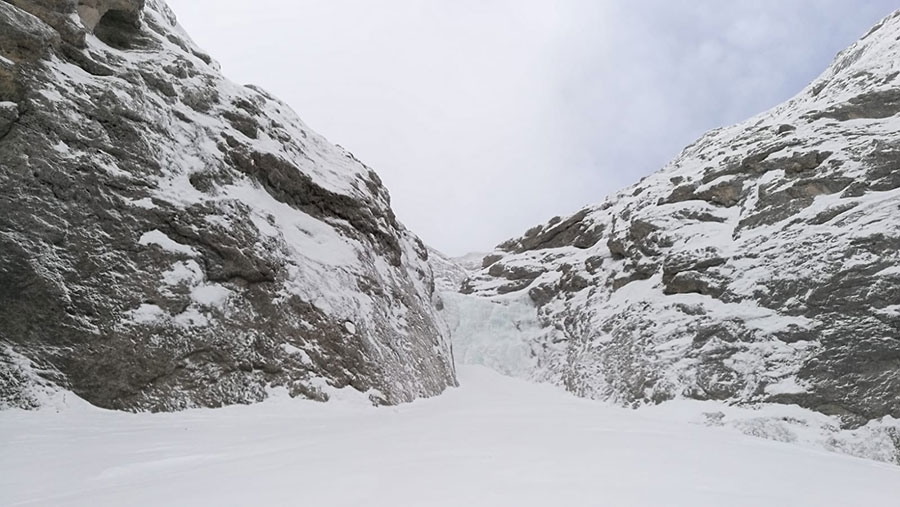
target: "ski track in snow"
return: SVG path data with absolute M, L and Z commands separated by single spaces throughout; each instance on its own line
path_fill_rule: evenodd
M 460 368 L 461 387 L 438 397 L 396 407 L 372 408 L 361 400 L 342 399 L 326 404 L 276 397 L 262 404 L 162 414 L 130 414 L 106 411 L 71 402 L 62 410 L 0 412 L 0 506 L 244 506 L 248 505 L 347 506 L 770 506 L 888 506 L 900 499 L 900 467 L 738 435 L 730 431 L 698 426 L 576 398 L 555 388 L 504 377 L 481 367 Z

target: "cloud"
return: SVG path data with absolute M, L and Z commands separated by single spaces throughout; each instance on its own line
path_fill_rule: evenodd
M 231 78 L 264 86 L 291 104 L 311 127 L 349 149 L 379 172 L 391 192 L 398 217 L 427 242 L 453 255 L 488 248 L 558 214 L 570 213 L 657 170 L 705 130 L 741 120 L 789 98 L 824 69 L 833 56 L 894 8 L 884 0 L 846 2 L 837 0 L 751 1 L 675 0 L 611 1 L 567 0 L 393 0 L 384 3 L 361 0 L 214 0 L 169 0 L 187 30 L 220 61 Z

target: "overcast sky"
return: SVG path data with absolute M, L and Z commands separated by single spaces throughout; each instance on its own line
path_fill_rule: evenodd
M 261 85 L 289 103 L 310 127 L 351 151 L 378 172 L 389 189 L 397 216 L 428 243 L 450 255 L 486 250 L 553 216 L 571 213 L 656 171 L 705 131 L 750 117 L 790 98 L 826 68 L 834 56 L 898 6 L 885 0 L 366 0 L 168 0 L 183 25 L 236 82 Z

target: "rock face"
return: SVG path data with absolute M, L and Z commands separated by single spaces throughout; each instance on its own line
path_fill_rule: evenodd
M 884 418 L 900 418 L 900 116 L 900 12 L 887 18 L 837 59 L 825 73 L 794 99 L 744 123 L 707 133 L 661 171 L 596 205 L 567 218 L 557 218 L 499 246 L 461 286 L 462 292 L 497 305 L 531 309 L 507 327 L 525 326 L 517 368 L 533 378 L 558 384 L 581 396 L 611 400 L 630 406 L 679 398 L 722 401 L 732 404 L 772 403 L 797 405 L 839 418 L 846 429 Z M 533 319 L 539 321 L 537 332 L 528 325 Z
M 216 64 L 193 44 L 162 1 L 158 0 L 7 0 L 0 3 L 0 406 L 36 406 L 46 391 L 64 388 L 101 407 L 134 410 L 169 410 L 262 400 L 272 387 L 283 387 L 292 395 L 326 400 L 329 389 L 351 386 L 380 403 L 396 403 L 439 393 L 456 382 L 445 324 L 436 316 L 434 284 L 425 246 L 394 219 L 387 192 L 371 169 L 308 129 L 287 106 L 257 88 L 236 86 L 222 77 Z

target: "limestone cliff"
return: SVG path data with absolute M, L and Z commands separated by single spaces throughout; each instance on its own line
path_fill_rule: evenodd
M 372 170 L 304 125 L 288 106 L 258 88 L 237 86 L 222 76 L 216 63 L 193 44 L 161 0 L 9 0 L 0 2 L 0 406 L 35 406 L 49 390 L 68 389 L 96 405 L 115 409 L 166 410 L 257 401 L 279 386 L 296 395 L 325 400 L 330 389 L 349 387 L 368 393 L 377 403 L 395 403 L 437 394 L 456 381 L 444 324 L 436 317 L 433 280 L 424 245 L 394 218 L 386 189 Z

